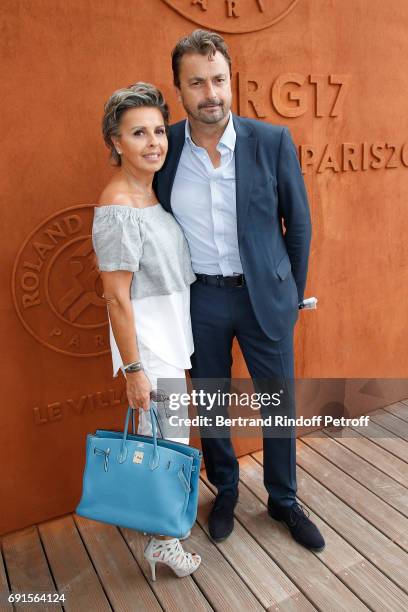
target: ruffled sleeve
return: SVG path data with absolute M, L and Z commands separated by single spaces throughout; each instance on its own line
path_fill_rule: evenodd
M 143 247 L 143 221 L 131 207 L 108 205 L 95 208 L 92 232 L 92 239 L 93 247 L 97 257 L 100 271 L 109 271 L 124 270 L 135 272 L 139 270 Z

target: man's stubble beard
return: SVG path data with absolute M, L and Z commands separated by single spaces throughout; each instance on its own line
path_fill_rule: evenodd
M 226 118 L 230 111 L 230 107 L 226 109 L 225 105 L 219 106 L 219 110 L 221 113 L 218 112 L 212 116 L 201 112 L 206 109 L 193 110 L 182 101 L 183 106 L 188 116 L 199 122 L 209 125 L 221 122 L 222 120 Z

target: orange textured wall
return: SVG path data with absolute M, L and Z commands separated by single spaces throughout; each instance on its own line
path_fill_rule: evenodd
M 300 377 L 406 377 L 408 372 L 407 313 L 408 274 L 407 209 L 408 154 L 406 96 L 408 85 L 408 4 L 402 0 L 387 5 L 381 0 L 275 0 L 203 1 L 165 0 L 3 0 L 1 47 L 2 74 L 1 129 L 2 257 L 1 277 L 2 385 L 3 393 L 1 457 L 3 506 L 0 534 L 74 509 L 79 496 L 85 433 L 99 426 L 120 428 L 124 410 L 117 411 L 124 383 L 112 380 L 105 314 L 99 279 L 93 277 L 89 267 L 91 206 L 111 172 L 99 130 L 103 103 L 113 90 L 139 80 L 151 81 L 165 90 L 175 121 L 184 116 L 172 90 L 169 54 L 176 40 L 200 24 L 224 32 L 233 57 L 235 112 L 289 126 L 297 143 L 311 205 L 314 232 L 307 294 L 319 297 L 319 310 L 301 313 L 296 335 L 297 372 Z M 235 375 L 245 375 L 244 363 L 235 350 Z

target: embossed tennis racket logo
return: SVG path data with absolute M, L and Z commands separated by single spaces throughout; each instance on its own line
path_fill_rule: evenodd
M 14 304 L 18 315 L 24 326 L 31 335 L 44 345 L 58 352 L 74 356 L 92 357 L 109 351 L 109 344 L 106 305 L 102 297 L 102 285 L 92 248 L 91 233 L 93 214 L 93 206 L 80 206 L 62 210 L 47 219 L 32 232 L 22 246 L 17 256 L 12 275 L 12 291 Z
M 300 0 L 162 0 L 181 15 L 207 29 L 227 33 L 244 33 L 258 31 L 274 25 L 283 19 L 293 10 Z

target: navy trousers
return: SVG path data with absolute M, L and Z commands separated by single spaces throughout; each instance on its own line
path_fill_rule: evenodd
M 280 341 L 273 341 L 267 337 L 260 327 L 255 317 L 250 300 L 247 287 L 217 287 L 197 281 L 191 285 L 191 314 L 194 343 L 191 374 L 195 388 L 215 389 L 216 381 L 224 380 L 223 392 L 227 390 L 231 375 L 233 338 L 237 339 L 256 390 L 268 392 L 268 380 L 273 387 L 275 380 L 285 381 L 286 404 L 285 411 L 286 416 L 295 416 L 295 407 L 293 389 L 294 372 L 293 329 Z M 296 499 L 296 440 L 294 427 L 282 428 L 282 437 L 276 437 L 276 430 L 272 438 L 264 429 L 263 444 L 264 483 L 272 504 L 276 506 L 290 506 Z M 220 436 L 212 436 L 203 426 L 200 430 L 204 460 L 209 480 L 220 492 L 237 490 L 239 477 L 239 466 L 227 427 Z M 204 405 L 197 412 L 208 416 Z M 218 412 L 222 414 L 226 407 L 217 407 Z M 203 379 L 212 379 L 207 385 Z

